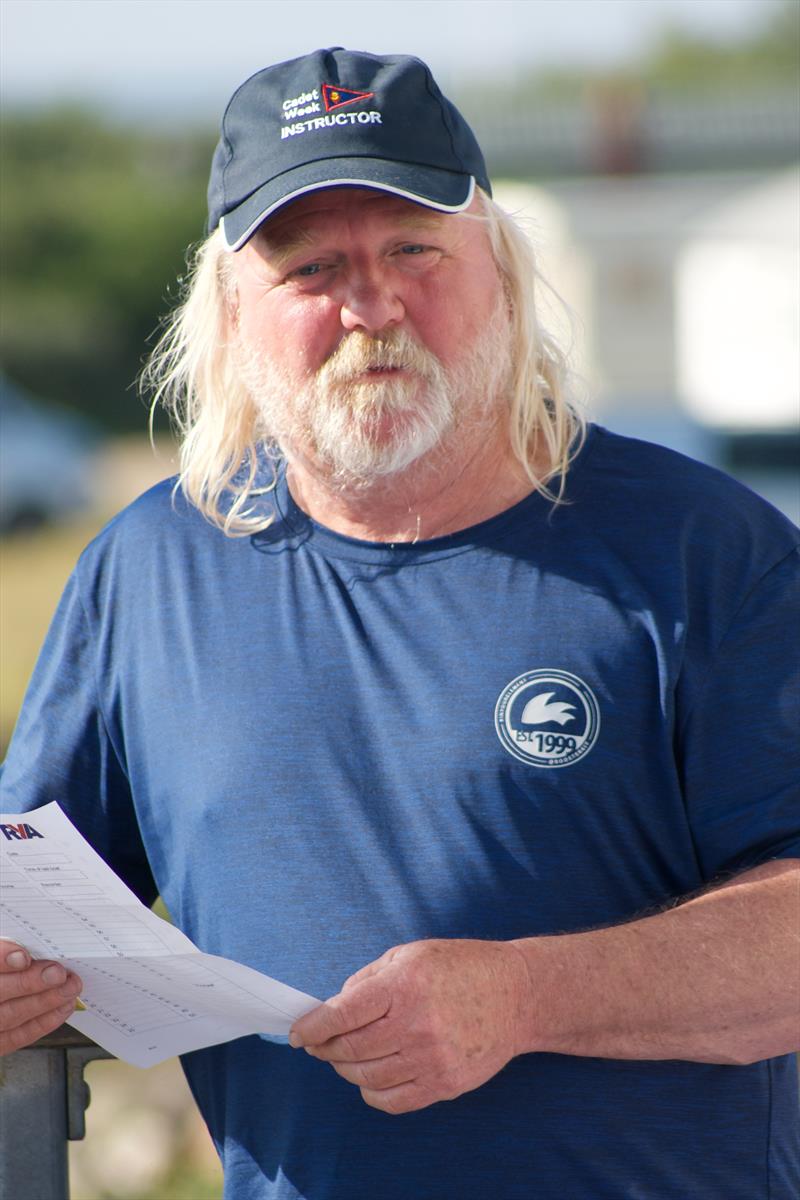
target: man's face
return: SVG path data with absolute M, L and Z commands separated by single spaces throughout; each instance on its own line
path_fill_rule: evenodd
M 478 427 L 492 421 L 508 370 L 509 324 L 505 299 L 483 224 L 468 217 L 443 215 L 380 192 L 350 188 L 325 190 L 305 197 L 268 222 L 235 257 L 237 355 L 243 378 L 261 411 L 265 428 L 291 458 L 299 458 L 338 482 L 366 482 L 397 473 L 435 449 L 441 452 L 457 436 L 475 438 Z

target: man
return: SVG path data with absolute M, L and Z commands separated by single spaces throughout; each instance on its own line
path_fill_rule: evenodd
M 160 890 L 175 919 L 205 950 L 229 955 L 330 1000 L 294 1025 L 290 1047 L 251 1037 L 186 1056 L 186 1074 L 224 1158 L 228 1198 L 515 1199 L 789 1200 L 800 1181 L 796 1122 L 798 809 L 793 783 L 786 634 L 797 577 L 797 532 L 767 505 L 724 476 L 667 451 L 583 427 L 565 392 L 563 357 L 535 320 L 533 264 L 524 237 L 495 205 L 476 140 L 419 61 L 333 49 L 264 70 L 243 84 L 227 108 L 209 187 L 211 235 L 198 256 L 191 290 L 150 366 L 156 394 L 174 408 L 183 436 L 181 487 L 158 486 L 121 515 L 85 552 L 62 602 L 29 692 L 3 777 L 3 809 L 17 812 L 56 798 L 109 863 L 148 901 Z M 26 1044 L 67 1016 L 81 982 L 9 946 L 1 975 L 4 1050 Z

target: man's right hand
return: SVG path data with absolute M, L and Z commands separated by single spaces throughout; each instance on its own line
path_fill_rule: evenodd
M 79 977 L 59 963 L 48 960 L 33 960 L 26 949 L 7 939 L 0 939 L 0 1056 L 29 1045 L 59 1027 L 75 1010 L 76 1002 L 83 985 Z

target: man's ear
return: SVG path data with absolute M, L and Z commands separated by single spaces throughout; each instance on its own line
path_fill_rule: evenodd
M 226 252 L 218 259 L 217 270 L 218 281 L 222 292 L 226 328 L 233 330 L 238 329 L 239 317 L 239 298 L 235 267 L 230 252 Z
M 224 305 L 226 327 L 233 331 L 237 331 L 239 324 L 239 301 L 238 290 L 232 280 L 226 286 Z

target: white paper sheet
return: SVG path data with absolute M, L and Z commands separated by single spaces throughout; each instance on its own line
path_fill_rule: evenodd
M 286 1035 L 296 1019 L 317 1006 L 319 1001 L 242 964 L 202 952 L 183 933 L 148 910 L 85 841 L 55 802 L 24 814 L 0 815 L 0 935 L 23 944 L 34 957 L 60 960 L 85 982 L 81 998 L 88 1011 L 75 1013 L 68 1022 L 119 1058 L 143 1068 L 172 1056 L 253 1033 Z

